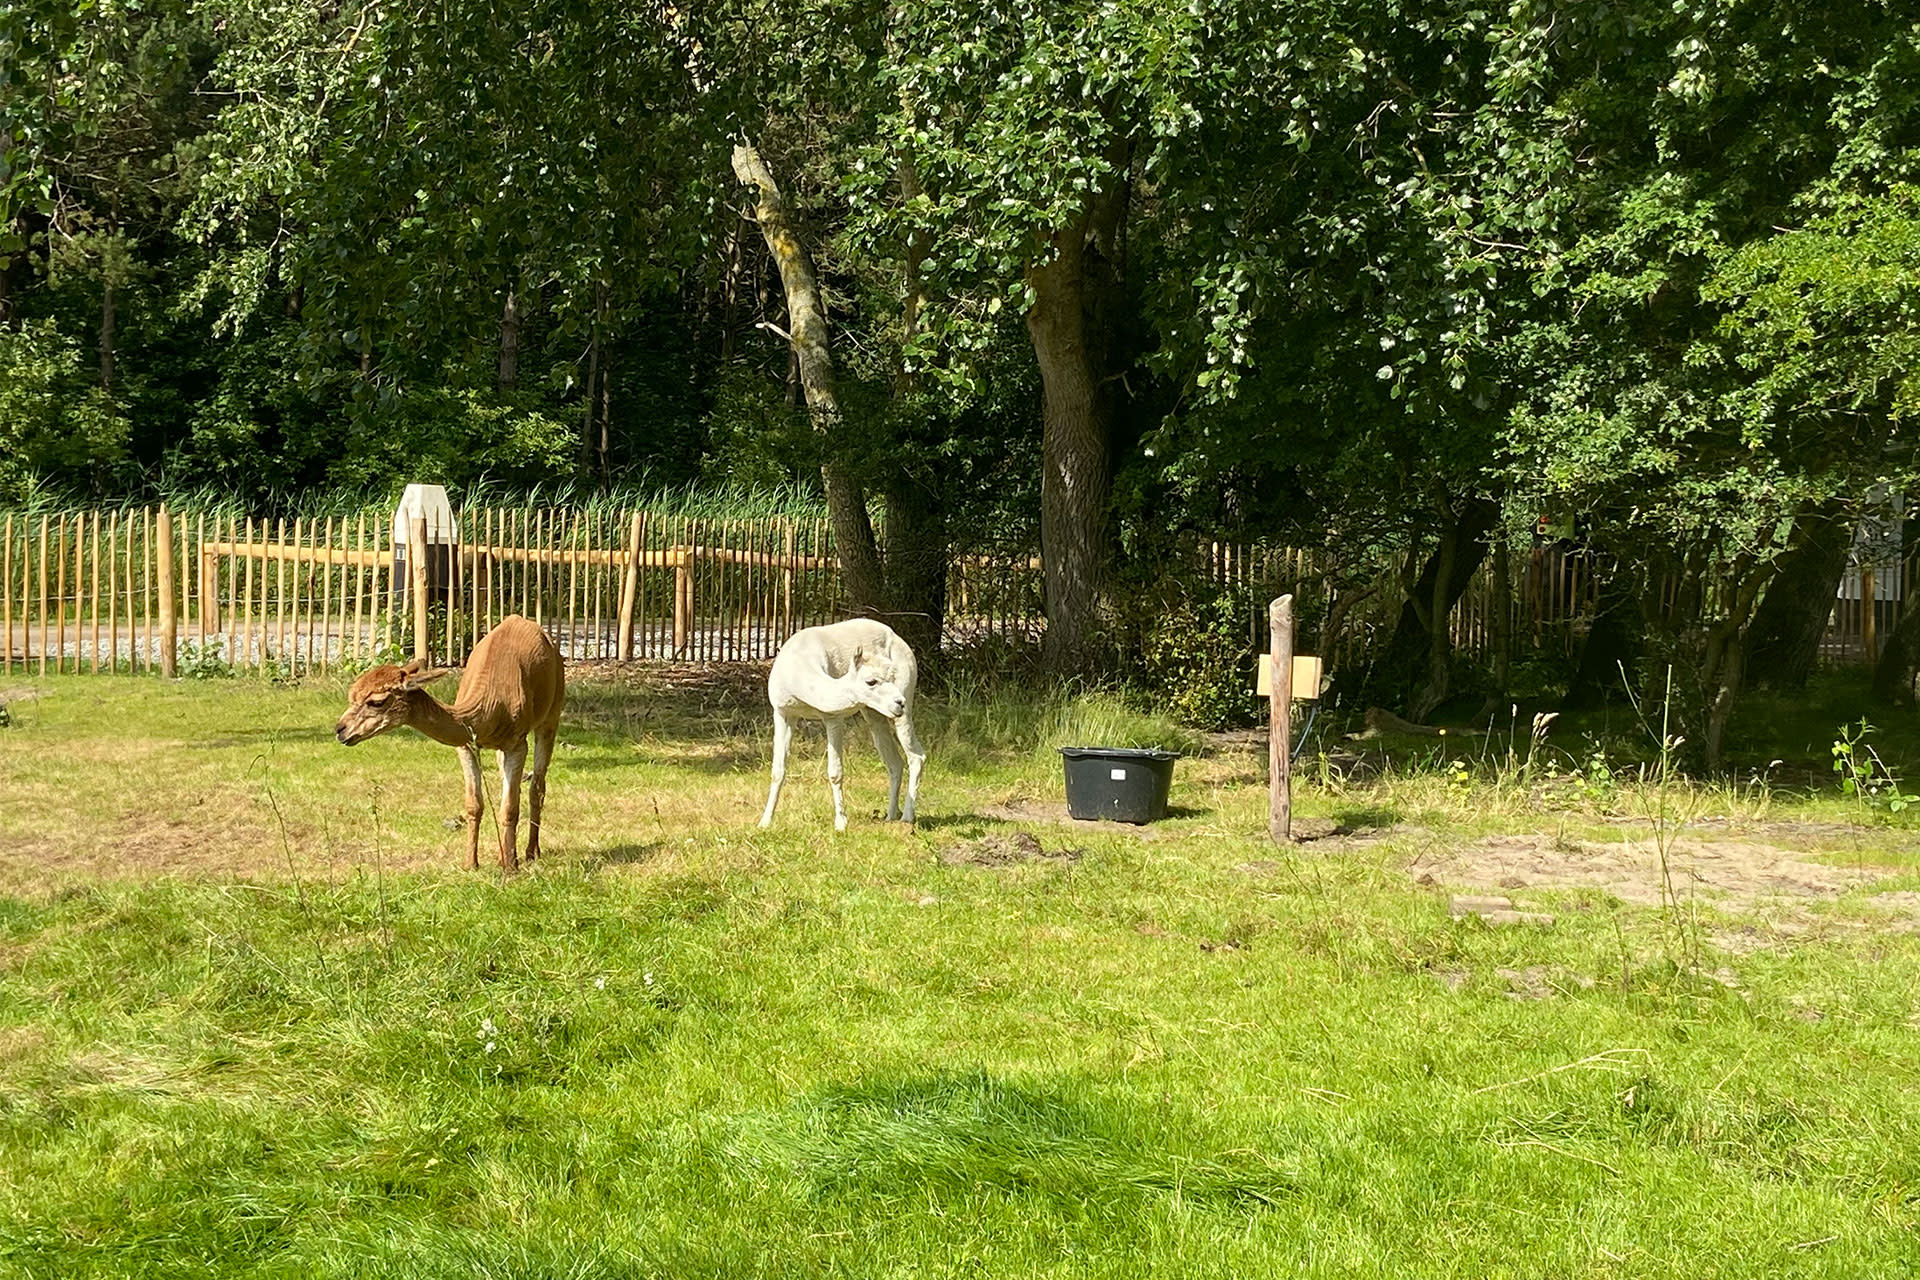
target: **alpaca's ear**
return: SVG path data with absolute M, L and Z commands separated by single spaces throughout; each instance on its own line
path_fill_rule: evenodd
M 450 669 L 437 669 L 417 659 L 403 667 L 403 679 L 399 688 L 407 691 L 422 689 L 450 673 Z
M 857 670 L 866 663 L 866 655 L 863 647 L 856 647 L 852 656 L 851 669 Z

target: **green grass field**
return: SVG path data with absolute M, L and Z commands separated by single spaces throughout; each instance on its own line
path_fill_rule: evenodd
M 466 871 L 454 753 L 409 733 L 343 749 L 329 737 L 344 685 L 79 678 L 0 681 L 12 725 L 0 729 L 0 1275 L 31 1277 L 1226 1276 L 1905 1276 L 1920 1270 L 1920 839 L 1913 819 L 1761 781 L 1659 785 L 1574 771 L 1577 744 L 1550 759 L 1483 742 L 1460 769 L 1437 757 L 1371 774 L 1303 761 L 1297 808 L 1310 841 L 1283 850 L 1266 839 L 1263 748 L 1202 743 L 1104 697 L 1023 700 L 970 689 L 927 700 L 922 719 L 931 754 L 917 831 L 880 825 L 885 771 L 864 742 L 849 759 L 850 831 L 834 836 L 818 733 L 804 739 L 773 831 L 756 830 L 769 744 L 754 672 L 677 680 L 656 672 L 577 678 L 552 777 L 543 861 L 516 879 Z M 1170 819 L 1138 829 L 1062 820 L 1058 744 L 1183 741 Z M 1456 892 L 1500 893 L 1553 925 L 1497 925 L 1449 911 Z M 1526 872 L 1498 879 L 1503 851 L 1528 859 Z

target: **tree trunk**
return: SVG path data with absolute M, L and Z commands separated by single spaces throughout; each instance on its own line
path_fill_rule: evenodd
M 832 434 L 840 419 L 826 323 L 813 264 L 802 239 L 797 219 L 762 158 L 751 144 L 741 143 L 732 152 L 732 166 L 739 182 L 755 189 L 757 221 L 781 275 L 788 310 L 790 342 L 811 419 L 824 444 L 823 483 L 845 586 L 855 613 L 872 614 L 884 610 L 884 583 L 877 547 L 862 487 L 835 458 Z
M 115 336 L 117 315 L 116 292 L 113 282 L 110 278 L 105 282 L 103 290 L 99 336 L 99 360 L 100 384 L 103 390 L 112 391 L 115 379 Z
M 602 362 L 599 397 L 599 427 L 598 444 L 600 469 L 603 482 L 611 482 L 610 453 L 611 387 L 611 359 Z
M 1791 545 L 1782 555 L 1777 572 L 1757 610 L 1749 641 L 1748 665 L 1758 685 L 1795 690 L 1804 688 L 1818 657 L 1819 644 L 1827 626 L 1852 544 L 1853 527 L 1844 502 L 1829 500 L 1804 510 L 1795 522 Z
M 1878 699 L 1894 706 L 1912 706 L 1915 700 L 1914 687 L 1916 672 L 1920 672 L 1920 593 L 1910 581 L 1903 584 L 1905 591 L 1903 610 L 1894 630 L 1884 643 L 1873 677 L 1873 694 Z
M 517 293 L 511 286 L 506 293 L 501 317 L 497 386 L 501 392 L 511 391 L 517 383 L 517 378 L 521 317 Z
M 600 374 L 600 354 L 601 332 L 598 296 L 589 338 L 588 363 L 584 383 L 584 411 L 576 463 L 577 474 L 585 475 L 591 467 L 594 419 L 597 399 L 596 391 Z
M 1578 664 L 1560 708 L 1565 711 L 1584 710 L 1600 706 L 1612 694 L 1626 692 L 1644 646 L 1644 612 L 1629 575 L 1607 557 L 1596 557 L 1595 570 L 1600 576 L 1594 616 L 1581 650 Z
M 949 553 L 944 505 L 938 493 L 903 473 L 895 473 L 886 483 L 884 495 L 887 515 L 885 568 L 888 621 L 919 655 L 936 654 L 943 633 Z
M 1043 655 L 1050 669 L 1066 674 L 1091 665 L 1107 565 L 1107 525 L 1111 482 L 1110 415 L 1088 345 L 1086 328 L 1087 284 L 1084 273 L 1086 226 L 1083 220 L 1055 234 L 1052 259 L 1026 273 L 1035 299 L 1026 319 L 1042 382 L 1042 437 L 1041 534 L 1047 626 Z
M 885 577 L 889 621 L 917 653 L 931 657 L 938 652 L 943 631 L 950 552 L 947 534 L 947 503 L 940 487 L 916 479 L 904 469 L 896 468 L 883 484 L 886 513 Z M 921 267 L 929 248 L 924 232 L 917 230 L 909 236 L 902 278 L 902 358 L 895 371 L 894 399 L 903 406 L 920 390 L 920 374 L 906 365 L 905 353 L 917 335 L 926 294 Z M 897 169 L 902 201 L 911 201 L 921 192 L 917 170 L 909 157 L 902 157 Z
M 1430 713 L 1446 697 L 1451 653 L 1448 619 L 1490 549 L 1489 536 L 1499 517 L 1500 505 L 1489 497 L 1470 497 L 1459 502 L 1457 511 L 1445 519 L 1437 544 L 1407 596 L 1384 657 L 1367 682 L 1370 699 L 1385 702 L 1403 702 L 1420 717 Z
M 1492 608 L 1490 612 L 1492 642 L 1494 649 L 1494 688 L 1491 695 L 1502 702 L 1509 696 L 1512 643 L 1511 629 L 1512 617 L 1512 594 L 1509 540 L 1503 536 L 1493 547 L 1494 583 Z

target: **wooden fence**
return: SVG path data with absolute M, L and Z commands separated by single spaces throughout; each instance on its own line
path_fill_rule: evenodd
M 416 546 L 381 513 L 265 521 L 163 508 L 0 516 L 0 671 L 50 672 L 226 669 L 267 674 L 316 672 L 411 656 L 457 665 L 500 616 L 519 611 L 544 626 L 570 660 L 672 659 L 714 661 L 767 659 L 793 630 L 843 616 L 841 581 L 824 518 L 710 518 L 618 509 L 490 508 L 461 512 L 455 538 Z M 1324 552 L 1209 542 L 1170 572 L 1197 576 L 1246 600 L 1249 647 L 1261 649 L 1265 599 L 1290 591 L 1321 624 L 1320 650 L 1333 670 L 1382 637 L 1401 607 L 1391 568 L 1342 596 Z M 1504 569 L 1490 557 L 1451 619 L 1455 644 L 1465 656 L 1575 650 L 1591 616 L 1594 584 L 1584 557 L 1546 545 L 1509 555 Z M 944 643 L 1031 643 L 1043 633 L 1040 560 L 1027 549 L 959 556 L 950 569 Z M 1852 573 L 1841 591 L 1823 650 L 1832 661 L 1870 660 L 1898 614 L 1900 589 L 1913 580 L 1918 550 L 1904 565 Z
M 496 508 L 461 512 L 456 539 L 411 548 L 381 514 L 266 520 L 162 509 L 0 516 L 0 671 L 67 672 L 227 669 L 267 674 L 315 672 L 413 656 L 458 665 L 497 619 L 517 611 L 542 624 L 570 660 L 671 659 L 713 661 L 768 659 L 794 630 L 844 616 L 840 577 L 824 518 L 709 518 L 638 511 Z M 1041 631 L 1038 559 L 1024 553 L 964 556 L 951 569 L 947 635 L 956 643 L 1029 642 Z

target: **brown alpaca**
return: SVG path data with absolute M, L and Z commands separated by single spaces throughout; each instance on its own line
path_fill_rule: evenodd
M 478 868 L 479 829 L 483 812 L 479 750 L 492 749 L 500 753 L 500 862 L 507 872 L 517 871 L 516 840 L 521 781 L 531 739 L 532 755 L 526 859 L 537 859 L 546 780 L 565 694 L 564 661 L 550 638 L 533 622 L 516 614 L 506 618 L 475 646 L 463 674 L 455 703 L 451 708 L 426 693 L 426 686 L 451 672 L 414 661 L 403 667 L 387 663 L 363 673 L 350 688 L 350 705 L 335 727 L 336 738 L 349 747 L 388 730 L 409 726 L 459 751 L 466 787 L 465 807 L 470 868 Z

